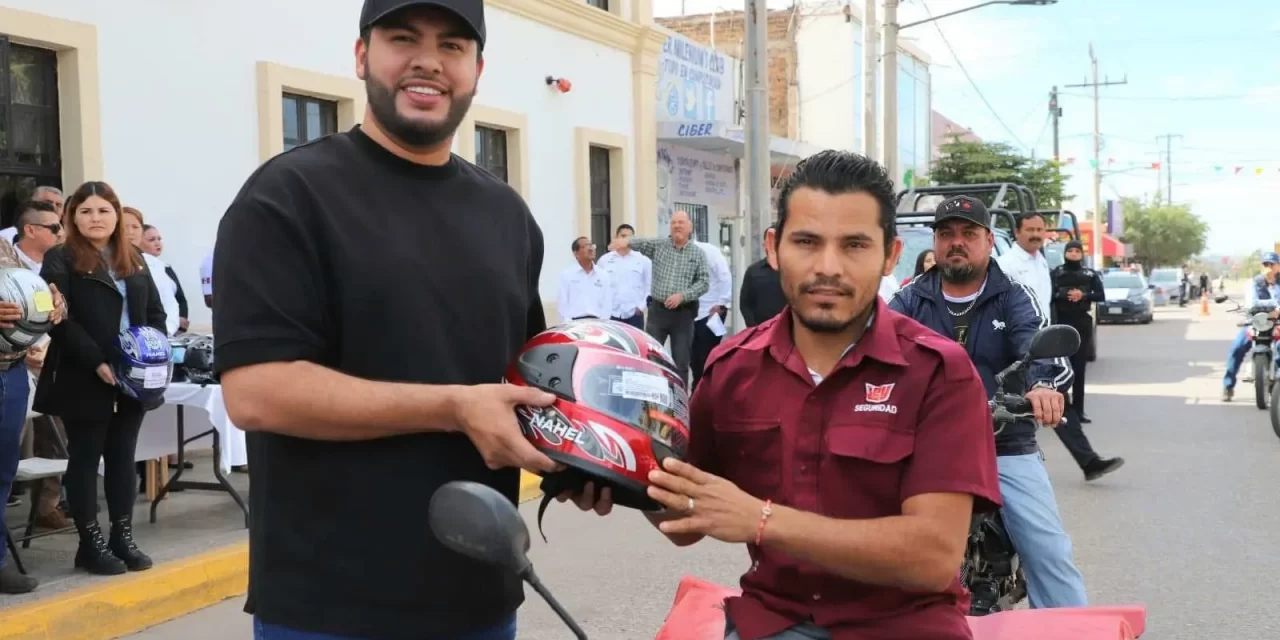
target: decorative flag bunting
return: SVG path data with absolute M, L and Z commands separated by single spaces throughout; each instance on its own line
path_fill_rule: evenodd
M 1254 176 L 1265 177 L 1280 177 L 1280 160 L 1259 165 L 1228 165 L 1213 163 L 1206 163 L 1194 160 L 1183 161 L 1175 159 L 1174 170 L 1183 173 L 1212 173 L 1218 175 L 1226 175 L 1241 176 L 1246 170 L 1250 170 Z M 1108 171 L 1142 170 L 1143 169 L 1160 171 L 1164 165 L 1161 161 L 1133 161 L 1123 162 L 1111 157 L 1104 160 Z M 1063 166 L 1074 166 L 1077 162 L 1077 158 L 1073 156 L 1057 158 Z M 1100 163 L 1098 159 L 1088 158 L 1087 162 L 1089 169 L 1097 169 Z

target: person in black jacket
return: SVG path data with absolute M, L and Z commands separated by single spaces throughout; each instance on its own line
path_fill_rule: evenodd
M 1087 481 L 1092 481 L 1120 468 L 1125 463 L 1121 457 L 1105 458 L 1096 453 L 1080 425 L 1091 422 L 1084 413 L 1085 373 L 1093 336 L 1093 323 L 1089 313 L 1092 304 L 1106 300 L 1101 275 L 1095 270 L 1083 266 L 1083 251 L 1081 242 L 1071 240 L 1064 247 L 1064 263 L 1051 271 L 1052 307 L 1056 323 L 1071 325 L 1081 336 L 1080 346 L 1070 360 L 1073 371 L 1073 379 L 1070 390 L 1071 399 L 1066 416 L 1066 422 L 1058 427 L 1055 432 L 1081 468 Z
M 745 272 L 740 292 L 739 306 L 747 327 L 753 327 L 778 315 L 787 304 L 783 294 L 779 273 L 769 265 L 767 257 L 750 265 Z M 774 228 L 770 226 L 765 233 Z M 766 254 L 769 249 L 766 242 Z
M 131 532 L 132 513 L 137 494 L 134 472 L 136 441 L 147 408 L 120 392 L 111 368 L 117 336 L 127 327 L 145 325 L 166 333 L 166 318 L 155 283 L 145 268 L 141 253 L 126 241 L 121 223 L 121 204 L 110 186 L 102 182 L 87 182 L 66 201 L 67 242 L 47 252 L 40 274 L 66 298 L 67 318 L 50 332 L 51 341 L 34 400 L 35 411 L 63 418 L 68 440 L 68 468 L 63 482 L 80 540 L 74 566 L 104 576 L 150 568 L 152 560 L 138 549 Z M 104 540 L 97 517 L 97 470 L 100 457 L 105 462 L 104 485 L 111 526 L 109 541 Z

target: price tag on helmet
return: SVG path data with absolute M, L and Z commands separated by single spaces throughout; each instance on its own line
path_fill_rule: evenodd
M 36 291 L 32 293 L 32 298 L 36 312 L 43 313 L 48 313 L 53 311 L 55 307 L 52 295 L 47 291 Z
M 665 377 L 657 375 L 634 371 L 623 371 L 619 392 L 624 398 L 657 403 L 667 407 L 671 406 L 670 384 Z
M 143 383 L 143 387 L 147 389 L 157 389 L 166 387 L 169 382 L 169 373 L 167 365 L 162 367 L 149 367 L 144 370 Z

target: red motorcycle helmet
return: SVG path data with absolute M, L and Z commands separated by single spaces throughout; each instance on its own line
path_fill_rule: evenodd
M 546 407 L 519 406 L 516 413 L 524 435 L 539 450 L 567 468 L 545 476 L 540 486 L 545 496 L 539 511 L 539 521 L 550 499 L 566 491 L 581 492 L 589 480 L 598 488 L 610 487 L 614 504 L 649 511 L 661 510 L 661 505 L 647 496 L 648 474 L 668 457 L 685 458 L 688 441 L 688 391 L 671 358 L 655 339 L 630 325 L 609 320 L 581 319 L 552 327 L 532 338 L 509 366 L 506 376 L 507 383 L 537 388 L 557 396 L 553 405 Z

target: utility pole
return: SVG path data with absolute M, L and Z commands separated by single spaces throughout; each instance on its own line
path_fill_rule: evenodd
M 882 56 L 882 80 L 884 103 L 881 161 L 896 185 L 902 181 L 902 174 L 898 167 L 898 129 L 897 114 L 898 76 L 898 38 L 900 27 L 897 16 L 899 0 L 884 0 L 884 36 Z M 869 5 L 876 0 L 863 0 Z
M 1161 136 L 1157 136 L 1157 141 L 1164 139 L 1166 144 L 1165 162 L 1162 166 L 1167 182 L 1167 186 L 1165 198 L 1166 203 L 1172 204 L 1173 200 L 1172 195 L 1172 166 L 1171 143 L 1174 138 L 1182 138 L 1182 134 L 1174 134 L 1170 133 Z
M 1093 219 L 1092 223 L 1093 233 L 1093 269 L 1103 269 L 1103 244 L 1102 240 L 1104 215 L 1101 209 L 1101 171 L 1100 152 L 1101 146 L 1099 94 L 1100 87 L 1127 84 L 1127 73 L 1123 80 L 1114 82 L 1107 79 L 1100 83 L 1098 79 L 1098 60 L 1091 42 L 1088 49 L 1092 68 L 1092 80 L 1076 85 L 1065 85 L 1065 88 L 1092 88 L 1094 104 L 1094 150 L 1092 199 L 1093 203 Z
M 765 0 L 745 0 L 745 43 L 746 47 L 745 66 L 747 103 L 745 132 L 747 176 L 746 214 L 742 230 L 746 243 L 751 247 L 749 264 L 763 258 L 760 237 L 771 221 L 770 144 L 767 71 L 767 32 L 768 14 Z
M 862 68 L 864 97 L 863 98 L 863 154 L 868 158 L 874 159 L 878 157 L 877 149 L 878 129 L 877 97 L 878 81 L 878 51 L 879 31 L 876 16 L 876 0 L 864 0 L 864 8 L 862 25 L 863 33 L 863 51 L 864 55 Z
M 1053 156 L 1055 161 L 1060 160 L 1059 155 L 1059 119 L 1063 113 L 1058 101 L 1058 87 L 1054 86 L 1050 92 L 1049 110 L 1052 120 L 1053 150 Z

